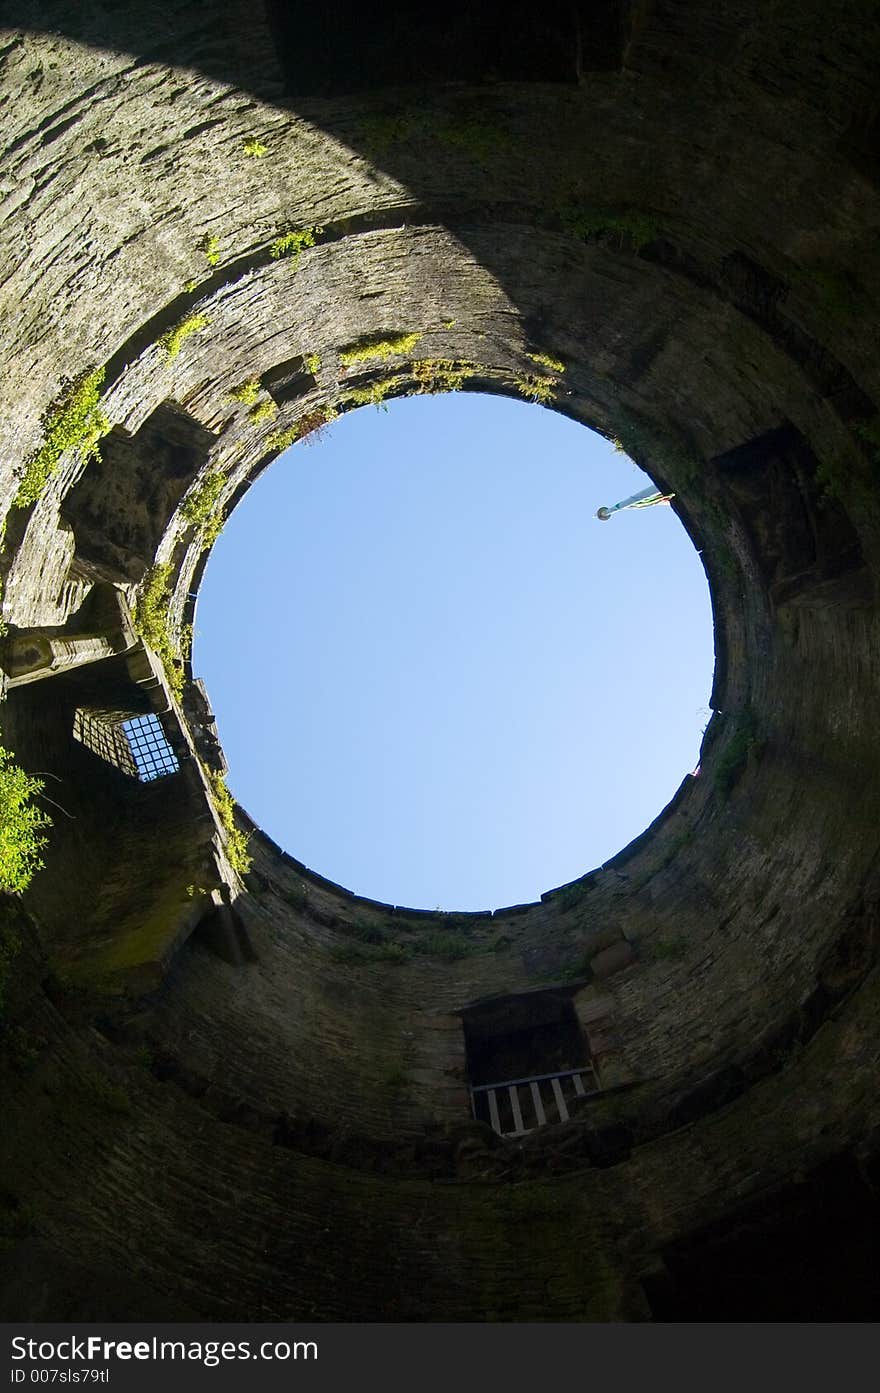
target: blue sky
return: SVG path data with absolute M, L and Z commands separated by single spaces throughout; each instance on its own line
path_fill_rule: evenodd
M 237 799 L 277 842 L 311 868 L 361 894 L 399 904 L 448 910 L 493 908 L 530 899 L 603 863 L 645 829 L 697 763 L 714 664 L 710 601 L 701 561 L 671 509 L 661 506 L 597 521 L 596 508 L 624 499 L 651 481 L 596 433 L 540 406 L 475 394 L 412 397 L 344 415 L 317 445 L 296 444 L 264 473 L 228 521 L 205 570 L 196 616 L 194 671 L 206 680 Z

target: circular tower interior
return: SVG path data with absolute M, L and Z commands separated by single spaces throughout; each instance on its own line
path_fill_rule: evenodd
M 417 1321 L 844 1320 L 876 1317 L 878 926 L 880 422 L 876 345 L 880 293 L 876 11 L 858 0 L 784 7 L 633 0 L 535 6 L 448 4 L 436 19 L 403 6 L 221 4 L 9 3 L 0 39 L 2 308 L 2 747 L 45 785 L 46 865 L 2 903 L 0 1286 L 6 1318 Z M 450 915 L 366 900 L 322 878 L 275 845 L 231 799 L 208 695 L 188 662 L 194 608 L 206 557 L 225 519 L 272 459 L 340 414 L 409 393 L 488 391 L 538 403 L 618 441 L 673 503 L 706 568 L 715 616 L 716 672 L 700 765 L 650 827 L 610 862 L 528 904 Z

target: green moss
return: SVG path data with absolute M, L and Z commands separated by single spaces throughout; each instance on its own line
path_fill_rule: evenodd
M 244 141 L 242 147 L 243 153 L 247 156 L 253 158 L 264 158 L 268 151 L 268 147 L 257 138 L 251 138 Z
M 222 530 L 224 522 L 223 510 L 218 506 L 218 501 L 228 482 L 228 477 L 224 471 L 216 470 L 208 473 L 182 503 L 180 510 L 182 516 L 199 531 L 200 539 L 203 547 L 212 546 Z
M 42 831 L 52 825 L 52 819 L 31 801 L 43 791 L 43 781 L 29 775 L 15 763 L 10 752 L 0 746 L 0 890 L 20 892 L 27 888 L 35 872 L 44 866 L 39 853 L 48 842 Z M 0 945 L 0 981 L 11 950 L 9 940 Z
M 401 385 L 402 379 L 398 377 L 389 377 L 373 384 L 367 388 L 352 389 L 347 394 L 346 400 L 348 405 L 355 407 L 359 406 L 372 405 L 387 410 L 384 404 L 387 397 Z
M 226 854 L 231 865 L 242 876 L 248 873 L 251 867 L 252 860 L 248 852 L 248 835 L 238 828 L 235 821 L 235 803 L 222 775 L 206 770 L 215 806 L 226 834 Z
M 169 626 L 169 610 L 171 595 L 172 567 L 169 562 L 156 565 L 148 571 L 142 583 L 132 614 L 135 629 L 147 644 L 162 661 L 169 687 L 178 700 L 183 696 L 184 676 L 179 645 L 173 640 Z
M 173 360 L 178 356 L 184 343 L 188 338 L 206 328 L 211 322 L 206 314 L 199 312 L 191 315 L 180 321 L 156 341 L 160 350 L 168 360 Z
M 317 237 L 324 231 L 322 227 L 316 226 L 298 230 L 290 230 L 280 233 L 270 245 L 270 255 L 273 260 L 288 258 L 291 262 L 291 270 L 296 270 L 303 250 L 315 246 Z
M 101 390 L 106 370 L 102 367 L 86 372 L 64 385 L 61 393 L 42 418 L 43 442 L 25 463 L 13 506 L 24 507 L 36 502 L 49 479 L 55 472 L 63 455 L 69 451 L 76 450 L 84 462 L 98 456 L 98 441 L 110 430 L 110 422 L 101 405 Z
M 411 332 L 406 334 L 370 336 L 339 351 L 339 358 L 343 364 L 348 365 L 377 360 L 384 360 L 396 355 L 409 353 L 423 336 L 421 332 Z
M 565 364 L 558 359 L 546 354 L 539 354 L 529 353 L 529 358 L 538 365 L 546 368 L 552 372 L 559 373 L 565 372 L 566 368 Z
M 300 438 L 300 427 L 298 422 L 288 428 L 272 432 L 267 438 L 266 445 L 269 450 L 282 451 L 288 448 Z
M 598 207 L 583 203 L 572 203 L 562 210 L 562 220 L 568 231 L 584 241 L 609 240 L 622 247 L 627 245 L 637 252 L 661 235 L 662 229 L 656 218 L 651 215 L 634 209 Z
M 248 412 L 248 418 L 256 424 L 274 418 L 278 412 L 278 407 L 276 403 L 271 397 L 252 406 Z
M 193 910 L 185 889 L 179 881 L 154 881 L 149 909 L 139 906 L 117 923 L 112 937 L 90 948 L 81 956 L 66 963 L 63 969 L 64 979 L 78 987 L 90 987 L 103 994 L 118 994 L 125 991 L 127 981 L 138 970 L 160 964 L 173 944 L 186 916 Z
M 320 356 L 316 353 L 305 355 L 303 362 L 303 366 L 305 371 L 313 376 L 319 371 L 321 364 Z
M 203 253 L 209 265 L 213 267 L 217 266 L 221 260 L 220 247 L 220 240 L 218 236 L 214 234 L 206 234 L 200 244 L 200 249 Z
M 422 393 L 432 393 L 453 392 L 461 390 L 465 380 L 473 370 L 473 365 L 449 360 L 418 360 L 412 364 L 413 375 L 418 383 Z
M 252 405 L 257 402 L 261 391 L 261 384 L 259 378 L 255 376 L 250 378 L 231 389 L 227 395 L 227 399 L 247 405 Z

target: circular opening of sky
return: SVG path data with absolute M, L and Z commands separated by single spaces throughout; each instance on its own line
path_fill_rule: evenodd
M 598 434 L 542 407 L 475 394 L 410 397 L 343 416 L 314 447 L 303 442 L 284 453 L 238 506 L 213 550 L 199 593 L 194 650 L 195 671 L 205 678 L 230 770 L 229 787 L 254 820 L 305 865 L 363 895 L 411 907 L 473 910 L 526 901 L 607 861 L 650 823 L 696 764 L 708 712 L 714 657 L 710 598 L 701 561 L 671 508 L 662 505 L 597 519 L 595 511 L 641 491 L 651 480 Z

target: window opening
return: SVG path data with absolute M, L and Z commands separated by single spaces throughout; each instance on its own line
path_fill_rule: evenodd
M 145 782 L 178 772 L 180 765 L 157 716 L 151 713 L 125 721 L 123 728 L 136 764 L 138 777 Z
M 144 783 L 179 772 L 179 762 L 156 715 L 77 708 L 74 719 L 73 736 L 101 759 L 128 776 Z
M 573 1101 L 600 1091 L 586 1040 L 581 1030 L 570 997 L 553 991 L 503 998 L 470 1009 L 464 1016 L 465 1043 L 473 1114 L 476 1120 L 487 1122 L 500 1136 L 520 1136 L 548 1123 L 568 1122 Z

